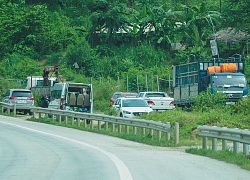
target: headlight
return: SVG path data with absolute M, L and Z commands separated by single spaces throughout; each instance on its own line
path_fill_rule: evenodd
M 131 112 L 127 111 L 123 111 L 124 114 L 131 114 Z

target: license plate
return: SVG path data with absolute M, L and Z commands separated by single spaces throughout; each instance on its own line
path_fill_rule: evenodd
M 226 102 L 227 105 L 231 104 L 235 104 L 235 102 Z
M 17 100 L 17 103 L 25 103 L 25 100 Z

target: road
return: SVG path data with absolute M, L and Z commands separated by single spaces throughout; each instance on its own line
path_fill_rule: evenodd
M 31 122 L 18 118 L 0 116 L 0 180 L 25 180 L 30 179 L 43 180 L 47 179 L 54 180 L 58 179 L 62 180 L 66 179 L 83 180 L 93 179 L 98 180 L 149 180 L 186 179 L 221 180 L 250 179 L 250 172 L 242 169 L 237 166 L 205 157 L 189 154 L 184 152 L 183 148 L 156 147 L 133 142 L 109 136 L 62 127 L 39 123 Z

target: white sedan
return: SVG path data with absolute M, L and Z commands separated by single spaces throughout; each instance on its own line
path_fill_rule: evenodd
M 141 98 L 118 98 L 115 102 L 113 106 L 118 112 L 120 117 L 132 118 L 136 116 L 138 116 L 144 114 L 148 114 L 153 111 L 149 106 L 145 100 Z

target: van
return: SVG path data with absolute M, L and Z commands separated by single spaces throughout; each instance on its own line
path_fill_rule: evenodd
M 80 112 L 91 113 L 93 112 L 93 101 L 92 84 L 75 83 L 71 83 L 67 82 L 68 83 L 55 83 L 52 89 L 51 96 L 51 97 L 48 108 L 50 109 L 54 109 L 69 110 Z

